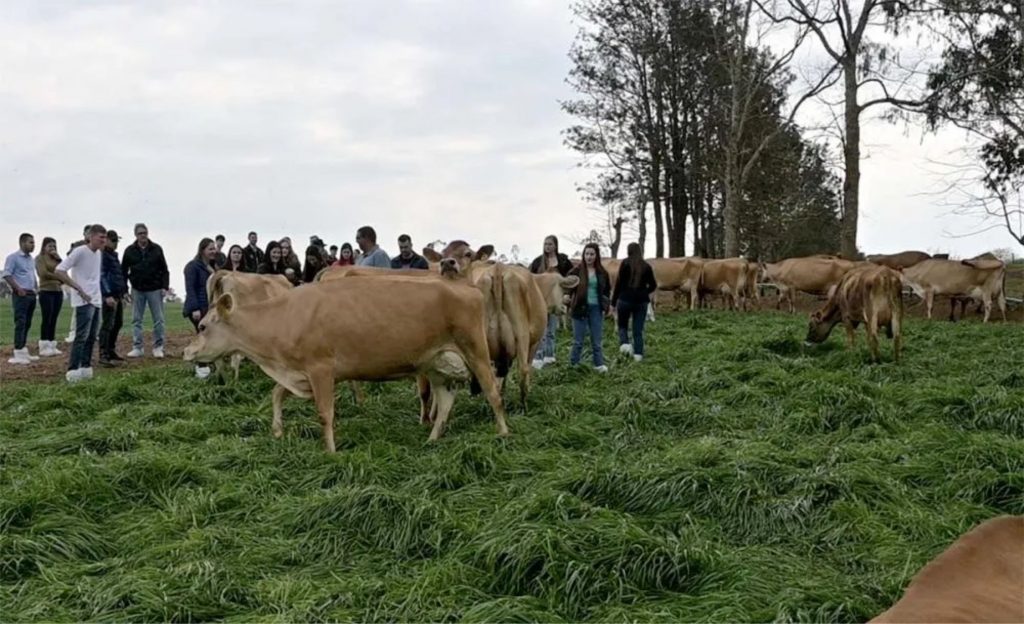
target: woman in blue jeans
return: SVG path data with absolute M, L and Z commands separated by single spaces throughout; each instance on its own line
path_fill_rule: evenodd
M 617 311 L 620 353 L 633 356 L 636 362 L 644 358 L 644 340 L 643 335 L 647 309 L 652 293 L 658 288 L 652 267 L 643 259 L 642 250 L 638 243 L 630 243 L 627 248 L 627 260 L 622 264 L 612 296 L 612 305 Z M 628 328 L 631 316 L 633 321 L 633 341 L 631 346 L 629 339 Z
M 208 311 L 210 303 L 207 297 L 206 285 L 209 278 L 216 270 L 215 264 L 217 252 L 215 241 L 207 237 L 202 239 L 199 243 L 196 256 L 184 268 L 186 296 L 182 312 L 185 317 L 191 322 L 198 333 L 200 321 Z M 195 368 L 196 377 L 203 379 L 209 376 L 210 370 L 208 366 L 201 366 L 197 364 Z
M 543 254 L 535 259 L 530 266 L 530 271 L 535 274 L 552 273 L 557 273 L 565 278 L 573 268 L 572 263 L 566 255 L 559 252 L 557 236 L 549 235 L 544 239 L 543 248 Z M 546 365 L 555 364 L 555 336 L 559 320 L 559 316 L 555 314 L 549 314 L 546 332 L 537 350 L 533 363 L 534 368 L 539 369 Z
M 571 271 L 569 275 L 577 275 L 580 280 L 573 297 L 571 312 L 573 323 L 574 342 L 571 353 L 571 364 L 575 366 L 580 362 L 585 334 L 589 331 L 593 364 L 596 371 L 603 373 L 609 371 L 604 360 L 602 347 L 603 327 L 603 318 L 610 310 L 610 282 L 608 272 L 601 266 L 599 246 L 590 242 L 583 249 L 583 260 L 579 266 Z

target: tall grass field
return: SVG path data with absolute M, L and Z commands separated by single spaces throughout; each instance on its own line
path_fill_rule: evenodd
M 883 339 L 884 364 L 870 364 L 862 332 L 855 351 L 845 349 L 841 327 L 824 346 L 803 347 L 804 316 L 715 312 L 662 315 L 649 329 L 647 361 L 619 361 L 610 326 L 605 343 L 612 371 L 606 376 L 568 366 L 568 336 L 559 334 L 559 363 L 538 373 L 526 414 L 510 401 L 511 438 L 497 439 L 487 403 L 461 390 L 445 438 L 428 444 L 411 381 L 369 385 L 367 402 L 356 407 L 346 384 L 337 385 L 337 455 L 325 455 L 312 402 L 286 401 L 284 439 L 271 438 L 270 379 L 249 364 L 237 385 L 196 380 L 184 363 L 101 377 L 74 387 L 55 383 L 5 384 L 0 395 L 0 603 L 5 621 L 323 621 L 865 621 L 893 604 L 918 569 L 971 527 L 993 515 L 1024 513 L 1024 342 L 1019 325 L 907 321 L 905 361 L 891 363 L 891 344 Z

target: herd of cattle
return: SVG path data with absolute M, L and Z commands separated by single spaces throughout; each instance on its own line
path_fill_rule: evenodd
M 200 324 L 198 337 L 185 349 L 186 361 L 211 362 L 232 356 L 236 377 L 239 356 L 249 357 L 277 383 L 272 392 L 273 436 L 282 437 L 282 402 L 289 394 L 315 400 L 327 452 L 335 452 L 333 429 L 336 380 L 349 380 L 361 402 L 358 382 L 415 378 L 421 402 L 420 421 L 432 425 L 430 440 L 439 438 L 453 405 L 456 385 L 468 381 L 485 395 L 493 411 L 499 436 L 508 434 L 502 392 L 512 362 L 518 363 L 523 409 L 530 384 L 531 358 L 544 332 L 549 313 L 564 314 L 566 298 L 578 286 L 578 277 L 531 273 L 524 268 L 490 261 L 491 247 L 476 251 L 458 240 L 430 258 L 433 271 L 343 267 L 326 269 L 312 285 L 295 288 L 282 276 L 217 271 L 206 284 L 211 308 Z M 660 289 L 690 296 L 691 309 L 708 294 L 721 294 L 735 310 L 758 298 L 757 282 L 773 283 L 793 311 L 793 291 L 827 296 L 826 304 L 811 316 L 808 340 L 821 340 L 842 320 L 852 341 L 854 324 L 865 323 L 874 356 L 878 356 L 877 331 L 883 326 L 894 340 L 894 353 L 899 356 L 903 285 L 909 285 L 931 307 L 936 294 L 980 300 L 988 317 L 993 300 L 1005 311 L 1003 263 L 988 257 L 958 262 L 900 254 L 853 262 L 832 256 L 819 256 L 758 265 L 744 260 L 651 259 Z M 976 526 L 914 576 L 902 599 L 871 622 L 942 621 L 1024 621 L 1024 516 L 1002 516 Z M 612 259 L 605 264 L 614 281 L 620 264 Z
M 473 250 L 465 241 L 453 241 L 442 252 L 424 249 L 432 270 L 394 270 L 352 266 L 324 269 L 313 284 L 296 289 L 282 276 L 217 271 L 206 284 L 211 308 L 200 324 L 200 334 L 185 351 L 186 360 L 203 362 L 231 360 L 237 378 L 240 357 L 248 357 L 277 382 L 272 394 L 274 436 L 282 436 L 282 402 L 289 394 L 316 401 L 327 449 L 333 453 L 334 382 L 350 381 L 358 403 L 363 397 L 357 382 L 415 378 L 420 399 L 420 421 L 433 426 L 429 439 L 439 438 L 454 401 L 456 383 L 469 381 L 474 394 L 483 392 L 491 405 L 499 434 L 507 434 L 502 396 L 509 370 L 515 363 L 519 374 L 519 394 L 524 410 L 530 386 L 532 358 L 544 334 L 548 315 L 565 313 L 566 302 L 578 285 L 578 277 L 531 273 L 524 267 L 492 261 L 493 246 Z M 674 293 L 677 309 L 686 295 L 691 309 L 704 304 L 709 296 L 722 295 L 728 307 L 738 310 L 760 304 L 759 284 L 772 284 L 778 291 L 777 308 L 786 302 L 793 313 L 795 292 L 827 297 L 824 306 L 810 316 L 807 342 L 821 342 L 842 322 L 852 346 L 856 326 L 864 324 L 873 358 L 880 359 L 878 335 L 882 329 L 893 341 L 894 359 L 900 359 L 904 285 L 924 299 L 930 319 L 935 296 L 950 296 L 953 303 L 979 300 L 988 321 L 994 301 L 1005 316 L 1005 263 L 988 254 L 963 261 L 932 258 L 919 251 L 850 261 L 831 254 L 788 259 L 775 263 L 754 263 L 741 258 L 707 260 L 689 257 L 649 259 L 660 290 Z M 612 258 L 604 263 L 614 285 L 621 262 Z

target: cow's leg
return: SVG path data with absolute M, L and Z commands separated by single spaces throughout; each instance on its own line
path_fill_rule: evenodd
M 878 330 L 879 329 L 876 310 L 872 307 L 865 324 L 865 329 L 867 336 L 867 340 L 872 357 L 874 362 L 880 362 L 880 356 Z
M 321 424 L 325 448 L 328 453 L 336 452 L 333 426 L 334 422 L 335 402 L 334 391 L 335 383 L 332 369 L 313 371 L 309 376 L 309 381 Z
M 689 294 L 689 307 L 690 311 L 694 311 L 698 298 L 696 287 L 691 287 Z
M 653 299 L 649 303 L 647 308 L 646 319 L 650 322 L 655 322 L 655 303 Z
M 986 292 L 982 292 L 982 303 L 984 307 L 984 314 L 983 323 L 987 323 L 990 317 L 992 305 L 991 296 Z
M 240 365 L 243 359 L 243 355 L 235 353 L 231 357 L 231 367 L 233 371 L 233 377 L 235 382 L 237 383 L 239 377 Z
M 275 384 L 272 393 L 272 407 L 273 411 L 272 430 L 273 437 L 280 439 L 283 435 L 283 400 L 292 393 L 280 384 Z
M 848 319 L 844 319 L 843 322 L 846 334 L 847 340 L 847 344 L 848 348 L 853 349 L 855 345 L 855 326 L 852 321 Z
M 494 413 L 498 435 L 505 436 L 509 433 L 506 421 L 505 410 L 494 373 L 491 367 L 486 342 L 478 343 L 470 337 L 462 338 L 458 336 L 461 348 L 466 356 L 466 362 L 485 395 Z
M 454 401 L 455 394 L 454 389 L 442 380 L 438 380 L 432 384 L 434 389 L 434 402 L 436 413 L 432 430 L 429 437 L 430 442 L 437 441 L 443 433 L 447 418 L 451 411 Z
M 362 386 L 359 382 L 353 380 L 348 382 L 354 398 L 355 405 L 361 405 L 365 402 L 366 398 L 365 393 Z
M 1006 322 L 1007 319 L 1006 314 L 1006 298 L 1004 292 L 1000 291 L 997 297 L 997 303 L 1000 310 L 1003 322 Z
M 427 377 L 423 375 L 417 375 L 416 379 L 417 391 L 420 401 L 420 424 L 428 424 L 433 422 L 432 395 L 431 383 Z
M 789 310 L 790 314 L 794 314 L 796 312 L 795 307 L 795 292 L 791 289 L 787 289 L 786 294 L 787 299 L 789 306 Z
M 926 290 L 925 295 L 926 315 L 929 320 L 932 319 L 932 314 L 934 299 L 935 294 L 933 290 Z

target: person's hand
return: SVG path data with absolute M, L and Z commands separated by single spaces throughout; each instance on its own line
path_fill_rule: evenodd
M 162 289 L 161 292 L 161 296 L 162 298 L 166 298 L 167 297 L 169 292 L 168 289 Z
M 24 297 L 27 295 L 27 291 L 19 287 L 15 287 L 15 294 L 20 297 Z
M 132 300 L 131 295 L 126 293 L 122 298 L 125 304 L 129 304 L 129 306 L 132 302 Z
M 116 307 L 116 299 L 112 297 L 108 297 L 104 300 L 107 306 L 112 308 Z
M 201 319 L 202 315 L 200 311 L 196 310 L 191 313 L 191 317 L 196 321 L 202 320 Z
M 293 277 L 295 274 L 294 270 L 290 268 L 287 268 L 284 274 L 290 277 Z
M 80 286 L 76 288 L 76 289 L 80 296 L 85 300 L 90 300 L 90 296 L 88 292 L 84 290 L 85 289 Z

